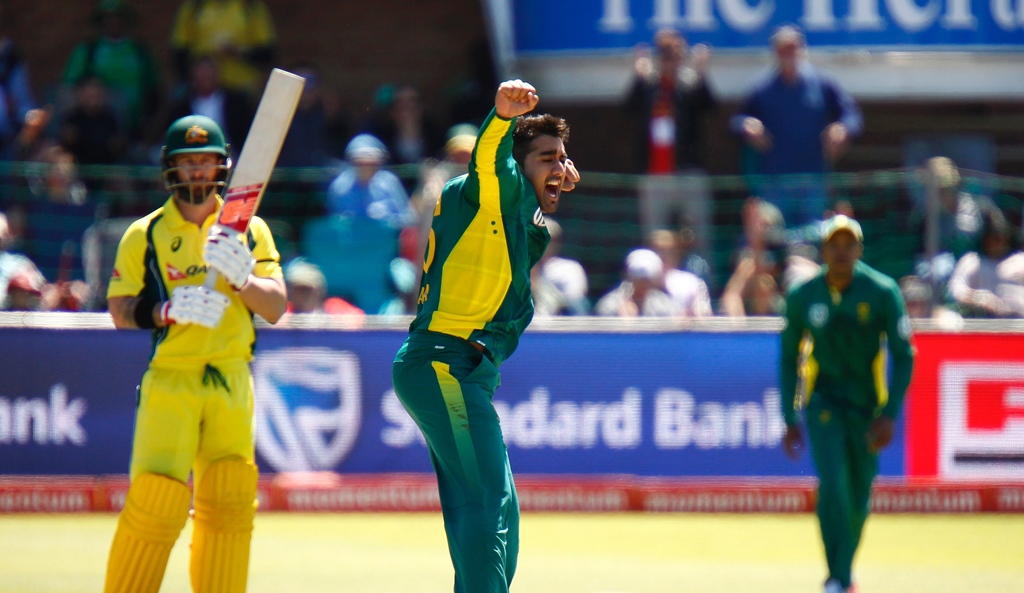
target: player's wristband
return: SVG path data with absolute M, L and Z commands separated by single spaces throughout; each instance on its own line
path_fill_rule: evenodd
M 156 329 L 157 326 L 153 316 L 153 311 L 158 301 L 151 298 L 141 298 L 137 303 L 133 312 L 134 321 L 138 328 L 143 329 Z

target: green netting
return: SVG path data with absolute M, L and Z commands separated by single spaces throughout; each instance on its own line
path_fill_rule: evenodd
M 157 166 L 80 166 L 74 179 L 45 164 L 0 162 L 0 211 L 6 211 L 21 234 L 13 248 L 35 258 L 49 281 L 62 277 L 86 277 L 86 267 L 81 261 L 83 231 L 99 221 L 141 217 L 164 202 L 167 196 Z M 556 217 L 563 227 L 563 255 L 580 261 L 589 274 L 591 300 L 596 300 L 618 281 L 623 260 L 628 251 L 644 244 L 637 199 L 640 176 L 585 171 L 577 190 L 565 196 Z M 924 214 L 919 206 L 925 191 L 918 171 L 888 170 L 833 175 L 829 178 L 830 202 L 848 201 L 865 230 L 865 261 L 895 278 L 911 273 L 924 245 Z M 285 259 L 300 255 L 303 231 L 307 222 L 323 215 L 326 189 L 339 170 L 323 168 L 277 169 L 259 212 L 268 221 Z M 735 253 L 744 238 L 740 211 L 758 179 L 739 176 L 723 176 L 710 178 L 712 199 L 709 263 L 712 269 L 709 285 L 716 299 L 732 271 Z M 990 197 L 1019 229 L 1024 205 L 1024 179 L 961 172 L 963 189 L 971 193 Z M 411 190 L 417 186 L 419 167 L 408 166 L 395 169 Z M 112 265 L 108 254 L 98 266 Z

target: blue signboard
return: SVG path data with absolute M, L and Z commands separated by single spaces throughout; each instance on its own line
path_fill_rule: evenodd
M 808 0 L 787 2 L 771 0 L 511 0 L 512 8 L 514 54 L 521 56 L 557 52 L 602 52 L 617 51 L 650 42 L 652 34 L 658 28 L 669 26 L 683 31 L 691 43 L 707 43 L 719 50 L 764 48 L 773 29 L 783 23 L 797 24 L 806 31 L 808 44 L 813 47 L 884 49 L 893 48 L 979 50 L 1024 50 L 1024 0 Z
M 770 333 L 592 333 L 526 332 L 518 352 L 502 366 L 502 383 L 495 398 L 514 471 L 523 474 L 627 474 L 647 476 L 787 476 L 812 474 L 807 456 L 797 463 L 786 459 L 779 446 L 784 430 L 776 391 L 777 335 Z M 257 396 L 257 455 L 261 471 L 322 470 L 356 473 L 431 471 L 423 439 L 395 396 L 391 384 L 391 360 L 406 335 L 398 331 L 311 331 L 278 329 L 261 332 L 253 367 Z M 118 474 L 127 472 L 135 404 L 135 387 L 146 365 L 149 338 L 141 332 L 0 329 L 0 349 L 7 365 L 0 378 L 0 474 Z M 903 475 L 903 441 L 901 435 L 883 457 L 882 474 Z

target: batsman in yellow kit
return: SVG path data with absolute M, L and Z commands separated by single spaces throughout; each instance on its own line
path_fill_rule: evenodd
M 254 462 L 253 385 L 249 366 L 255 341 L 253 313 L 274 324 L 286 310 L 286 293 L 278 253 L 266 222 L 254 216 L 245 235 L 215 227 L 231 162 L 224 134 L 212 119 L 195 115 L 176 120 L 167 131 L 161 160 L 165 182 L 172 194 L 162 207 L 131 224 L 120 242 L 108 291 L 109 310 L 117 328 L 152 330 L 152 357 L 140 384 L 130 467 L 131 483 L 110 550 L 104 592 L 158 593 L 172 547 L 194 506 L 194 524 L 190 563 L 191 584 L 194 592 L 241 593 L 246 587 L 258 473 Z M 220 275 L 214 291 L 202 286 L 211 270 Z M 191 473 L 194 492 L 187 484 Z

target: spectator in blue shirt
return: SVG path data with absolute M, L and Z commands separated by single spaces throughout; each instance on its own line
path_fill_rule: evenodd
M 332 214 L 373 221 L 394 229 L 400 229 L 415 224 L 415 214 L 409 203 L 409 198 L 399 178 L 393 173 L 383 168 L 390 156 L 388 151 L 380 140 L 369 134 L 359 134 L 350 141 L 345 152 L 346 159 L 351 166 L 343 171 L 329 186 L 327 200 L 327 211 Z
M 777 61 L 776 67 L 755 86 L 731 121 L 731 127 L 758 155 L 758 178 L 763 185 L 752 189 L 764 199 L 779 207 L 785 220 L 792 225 L 801 226 L 820 221 L 827 206 L 826 174 L 831 170 L 831 164 L 840 157 L 852 139 L 861 133 L 863 125 L 861 112 L 854 100 L 830 76 L 814 67 L 806 58 L 806 45 L 803 33 L 797 26 L 783 25 L 772 35 L 771 42 Z

